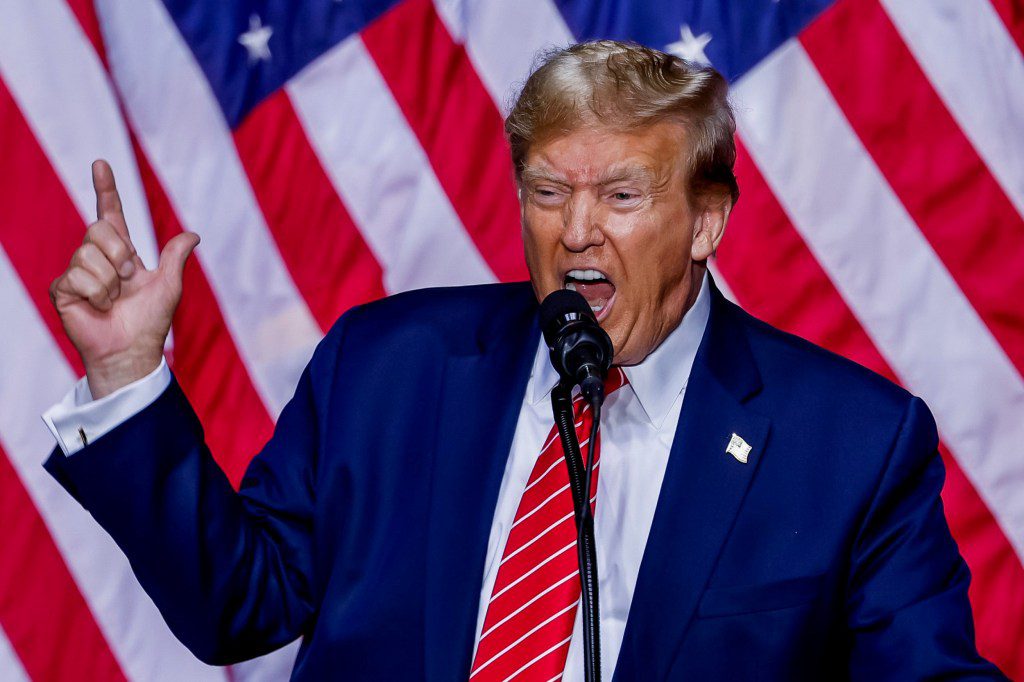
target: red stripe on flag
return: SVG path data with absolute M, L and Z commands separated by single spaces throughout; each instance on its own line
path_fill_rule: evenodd
M 945 446 L 939 444 L 947 474 L 942 496 L 951 530 L 962 554 L 971 569 L 972 579 L 969 594 L 973 608 L 979 651 L 987 658 L 997 664 L 1013 680 L 1024 680 L 1024 650 L 1021 646 L 1021 616 L 1024 612 L 1024 570 L 1019 559 L 1009 545 L 1002 530 L 994 520 L 990 512 Z
M 4 533 L 3 550 L 0 554 L 0 624 L 29 677 L 35 680 L 65 680 L 80 679 L 86 674 L 90 680 L 125 680 L 125 676 L 35 506 L 4 451 L 0 447 L 0 522 Z
M 742 192 L 741 198 L 732 212 L 727 231 L 716 260 L 722 274 L 746 310 L 775 326 L 834 350 L 895 382 L 897 378 L 877 351 L 873 343 L 845 304 L 821 266 L 793 227 L 741 142 L 737 140 L 738 155 L 735 170 Z
M 1024 5 L 1018 0 L 989 0 L 1005 25 L 1011 37 L 1017 45 L 1020 50 L 1024 53 Z
M 265 218 L 287 268 L 321 328 L 327 330 L 341 314 L 351 307 L 385 295 L 381 268 L 331 184 L 307 138 L 285 90 L 281 88 L 255 108 L 234 134 L 236 146 Z
M 1024 298 L 1024 221 L 954 120 L 878 1 L 841 0 L 817 19 L 799 38 L 844 113 L 875 162 L 945 266 L 1019 371 L 1024 375 L 1024 327 L 1021 323 L 1020 301 Z
M 85 372 L 78 354 L 64 333 L 59 317 L 49 299 L 48 290 L 50 283 L 65 270 L 73 253 L 81 244 L 86 229 L 81 217 L 4 83 L 0 80 L 0 163 L 0 203 L 6 207 L 0 222 L 0 241 L 38 311 L 75 373 L 80 376 Z
M 429 159 L 442 187 L 481 254 L 499 280 L 510 281 L 528 279 L 520 235 L 519 209 L 508 148 L 503 136 L 502 119 L 471 63 L 463 47 L 454 43 L 430 0 L 404 0 L 363 31 L 362 38 Z
M 716 264 L 743 307 L 763 320 L 856 361 L 896 382 L 896 376 L 878 351 L 790 221 L 741 142 L 737 140 L 738 153 L 736 172 L 743 194 L 732 215 Z M 980 650 L 1008 673 L 1015 670 L 1024 673 L 1024 656 L 1017 643 L 1020 613 L 1024 613 L 1024 568 L 993 516 L 944 446 L 940 446 L 948 470 L 943 496 L 951 529 L 974 576 L 970 592 Z
M 173 323 L 174 341 L 172 364 L 175 375 L 204 426 L 206 441 L 212 453 L 236 489 L 249 462 L 271 435 L 273 423 L 255 388 L 227 327 L 209 283 L 197 258 L 193 256 L 189 260 L 184 273 L 184 291 Z M 133 138 L 141 178 L 149 203 L 157 240 L 161 247 L 182 231 L 180 222 L 148 160 Z

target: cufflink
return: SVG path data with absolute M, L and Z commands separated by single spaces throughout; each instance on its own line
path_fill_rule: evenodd
M 745 440 L 735 433 L 733 433 L 729 442 L 726 448 L 726 453 L 731 455 L 739 462 L 746 464 L 752 448 Z

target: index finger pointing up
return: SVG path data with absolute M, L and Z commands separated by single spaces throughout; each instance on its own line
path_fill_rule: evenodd
M 92 167 L 92 178 L 96 196 L 97 212 L 97 218 L 111 223 L 126 242 L 130 239 L 126 222 L 124 216 L 121 201 L 115 183 L 113 172 L 107 161 L 101 159 L 94 161 Z

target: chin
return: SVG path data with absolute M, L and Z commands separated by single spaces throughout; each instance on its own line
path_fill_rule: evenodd
M 622 364 L 622 359 L 627 359 L 623 354 L 623 350 L 626 345 L 627 341 L 623 336 L 613 325 L 602 323 L 602 327 L 608 334 L 612 341 L 614 357 L 613 364 Z

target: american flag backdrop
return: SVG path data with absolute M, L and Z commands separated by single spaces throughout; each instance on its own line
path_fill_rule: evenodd
M 217 459 L 235 484 L 271 430 L 313 348 L 336 317 L 352 305 L 410 288 L 525 279 L 516 196 L 501 119 L 539 49 L 597 37 L 630 39 L 717 67 L 730 79 L 738 123 L 740 197 L 712 270 L 730 297 L 764 320 L 854 359 L 923 396 L 937 417 L 948 474 L 943 499 L 952 530 L 973 573 L 972 600 L 980 649 L 1013 677 L 1024 677 L 1024 1 L 1014 0 L 0 0 L 0 680 L 253 680 L 286 678 L 295 647 L 230 669 L 205 667 L 175 641 L 112 541 L 40 466 L 54 442 L 38 417 L 82 375 L 81 362 L 63 334 L 46 292 L 95 218 L 89 162 L 103 156 L 113 165 L 135 244 L 151 267 L 162 244 L 184 229 L 203 236 L 189 268 L 167 355 L 197 410 Z

